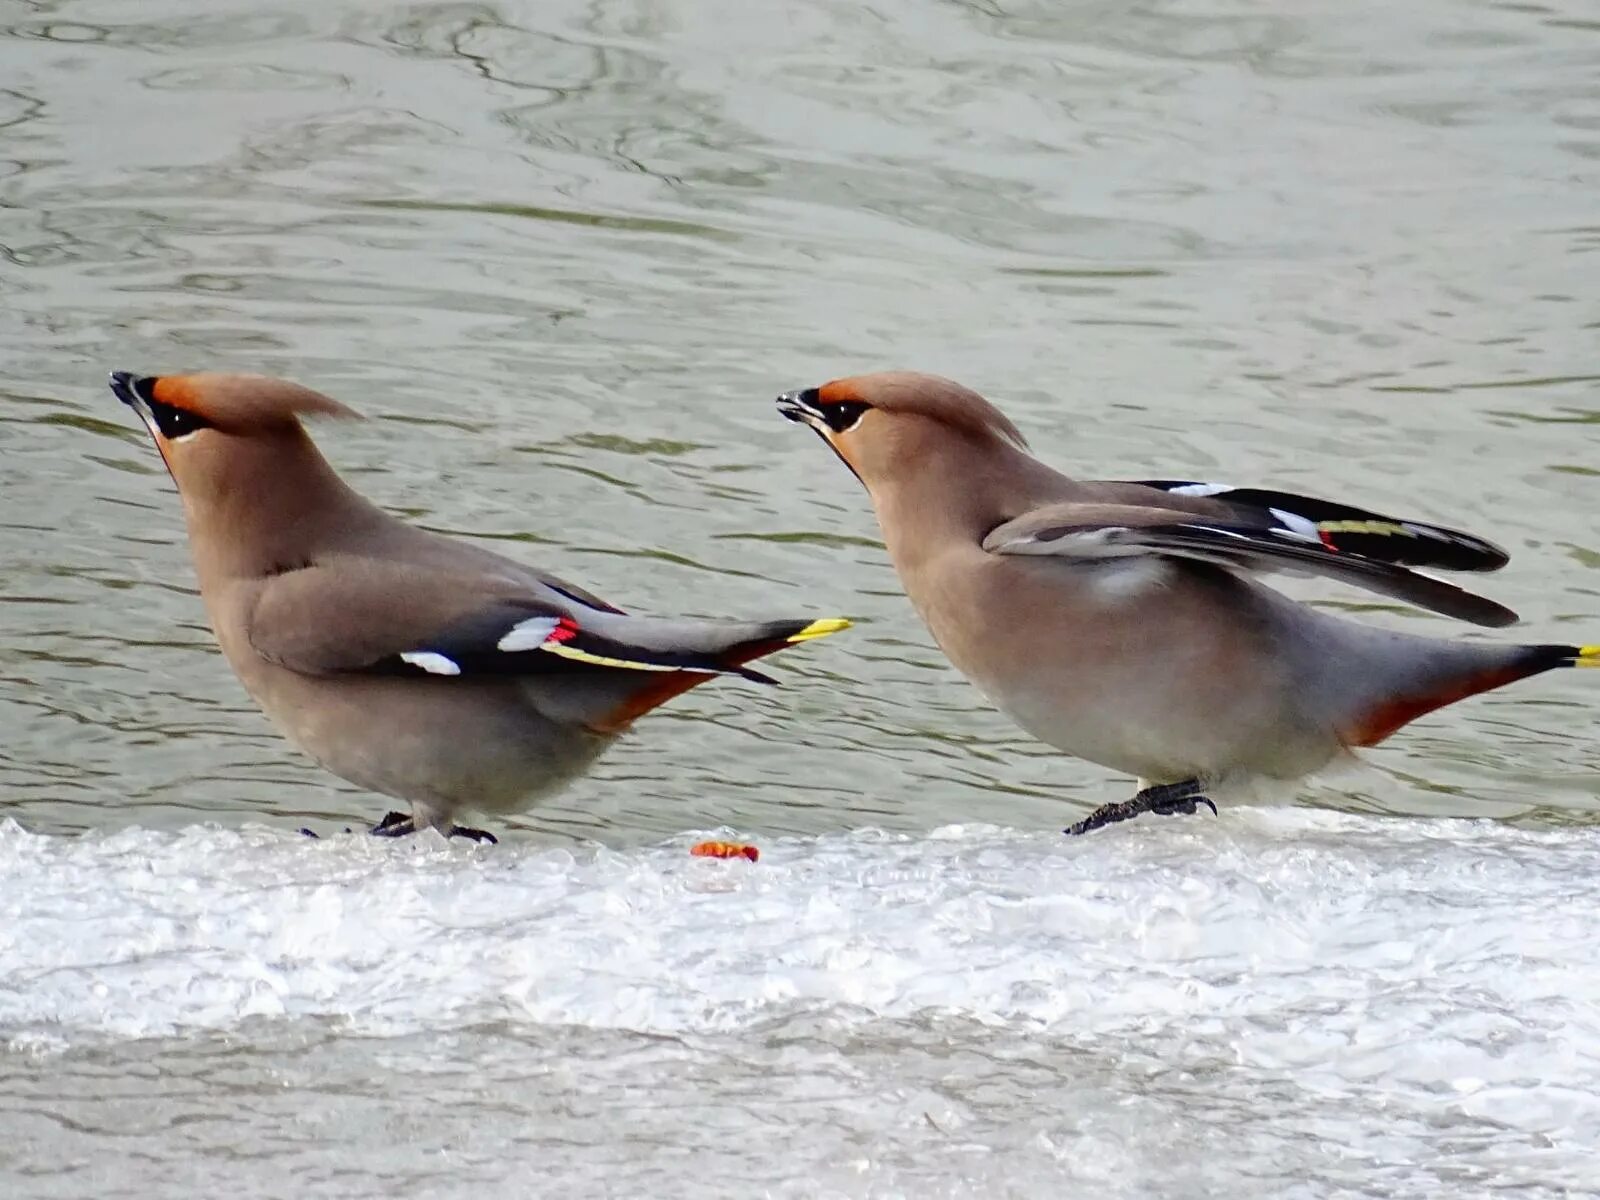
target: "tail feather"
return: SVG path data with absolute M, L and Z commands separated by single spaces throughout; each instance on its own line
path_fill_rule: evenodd
M 1527 668 L 1524 677 L 1551 669 L 1577 667 L 1600 667 L 1600 645 L 1580 646 L 1553 644 L 1543 644 L 1521 647 Z
M 758 636 L 741 641 L 729 647 L 726 652 L 728 665 L 742 668 L 743 664 L 790 646 L 830 635 L 850 627 L 851 621 L 841 618 L 826 618 L 807 621 L 783 621 L 770 623 Z M 747 669 L 742 669 L 739 673 L 761 678 L 764 682 L 776 682 Z
M 1600 646 L 1577 646 L 1548 644 L 1506 648 L 1507 654 L 1463 665 L 1459 670 L 1435 675 L 1417 689 L 1389 696 L 1363 713 L 1359 719 L 1343 731 L 1343 740 L 1350 746 L 1367 747 L 1379 744 L 1414 719 L 1452 703 L 1552 669 L 1568 667 L 1600 667 Z
M 766 622 L 756 626 L 732 627 L 736 639 L 716 648 L 704 647 L 705 667 L 683 669 L 644 680 L 626 694 L 618 704 L 587 724 L 598 732 L 619 733 L 640 716 L 721 673 L 735 674 L 755 682 L 776 685 L 775 679 L 744 664 L 790 646 L 830 635 L 848 628 L 852 622 L 842 618 Z
M 777 680 L 744 664 L 789 646 L 827 636 L 850 627 L 851 621 L 843 618 L 824 618 L 808 621 L 793 621 L 773 622 L 763 636 L 737 643 L 728 649 L 722 661 L 731 672 L 751 681 L 776 686 Z
M 1600 645 L 1577 647 L 1565 647 L 1559 648 L 1565 651 L 1564 660 L 1556 664 L 1560 666 L 1585 667 L 1600 667 Z
M 784 640 L 788 645 L 815 639 L 848 629 L 853 622 L 845 618 L 823 618 L 810 621 L 797 630 L 785 636 Z M 1600 647 L 1592 647 L 1587 649 L 1600 656 Z

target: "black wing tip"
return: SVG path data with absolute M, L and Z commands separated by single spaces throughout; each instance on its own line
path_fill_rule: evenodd
M 1332 540 L 1339 551 L 1404 566 L 1413 566 L 1467 573 L 1487 573 L 1503 569 L 1510 561 L 1509 553 L 1488 541 L 1457 531 L 1411 522 L 1403 524 L 1421 533 L 1414 538 L 1397 538 L 1390 534 L 1376 533 L 1337 536 Z
M 1463 591 L 1463 595 L 1471 596 L 1482 606 L 1480 618 L 1463 614 L 1463 619 L 1490 628 L 1504 628 L 1517 624 L 1520 620 L 1520 615 L 1515 611 L 1486 598 Z
M 1486 541 L 1480 541 L 1479 545 L 1483 558 L 1484 565 L 1468 569 L 1486 572 L 1497 571 L 1509 564 L 1511 556 L 1509 552 L 1497 545 Z
M 1326 546 L 1283 538 L 1260 548 L 1270 556 L 1298 560 L 1325 576 L 1390 596 L 1439 615 L 1490 628 L 1504 628 L 1520 621 L 1519 613 L 1493 600 L 1416 570 L 1408 565 L 1357 554 L 1332 551 Z M 1246 543 L 1259 538 L 1259 529 L 1215 523 L 1141 527 L 1138 534 L 1163 536 L 1176 543 L 1191 543 L 1202 549 L 1209 545 Z

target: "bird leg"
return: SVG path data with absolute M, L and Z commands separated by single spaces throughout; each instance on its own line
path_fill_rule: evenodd
M 1199 780 L 1191 779 L 1177 783 L 1152 785 L 1142 788 L 1129 800 L 1102 805 L 1087 817 L 1064 830 L 1067 835 L 1080 835 L 1113 823 L 1129 819 L 1146 812 L 1162 815 L 1192 814 L 1198 811 L 1198 805 L 1205 804 L 1215 816 L 1217 812 L 1215 804 L 1201 792 Z
M 372 836 L 397 837 L 407 836 L 417 832 L 414 816 L 390 810 L 381 821 L 370 830 Z M 497 844 L 498 839 L 488 831 L 453 824 L 440 830 L 448 837 L 464 837 L 475 842 Z

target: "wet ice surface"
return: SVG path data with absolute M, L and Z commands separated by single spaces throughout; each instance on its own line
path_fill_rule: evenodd
M 66 839 L 0 826 L 0 1104 L 21 1195 L 79 1196 L 107 1186 L 276 1196 L 290 1177 L 301 1195 L 364 1196 L 536 1194 L 886 1196 L 1085 1194 L 1323 1196 L 1357 1186 L 1391 1196 L 1592 1194 L 1600 1135 L 1600 946 L 1594 932 L 1600 829 L 1520 830 L 1489 822 L 1388 820 L 1299 810 L 1225 811 L 1222 819 L 1145 820 L 1080 840 L 967 825 L 916 837 L 868 833 L 764 842 L 760 864 L 690 859 L 687 838 L 634 851 L 297 838 L 275 830 L 126 831 Z M 114 1161 L 87 1148 L 110 1135 L 128 1152 Z

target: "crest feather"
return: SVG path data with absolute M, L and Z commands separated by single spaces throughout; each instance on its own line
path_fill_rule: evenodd
M 161 403 L 195 413 L 211 425 L 228 432 L 244 433 L 295 424 L 301 416 L 321 416 L 359 420 L 359 414 L 344 404 L 318 392 L 286 380 L 266 376 L 207 372 L 156 378 L 151 394 Z
M 992 404 L 979 394 L 948 378 L 911 371 L 886 371 L 836 380 L 819 388 L 819 397 L 826 403 L 856 400 L 886 412 L 899 412 L 923 415 L 964 433 L 983 439 L 996 439 L 1026 451 L 1027 442 L 1018 428 Z

